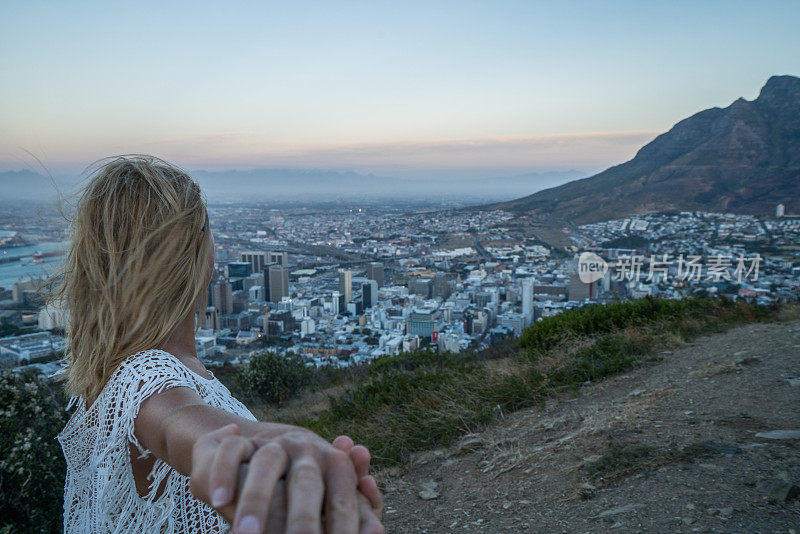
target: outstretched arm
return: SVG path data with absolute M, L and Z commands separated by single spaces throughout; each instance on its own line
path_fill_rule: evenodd
M 383 532 L 374 511 L 359 503 L 358 486 L 369 496 L 373 508 L 379 508 L 380 493 L 365 472 L 356 473 L 353 460 L 363 455 L 359 448 L 345 452 L 348 444 L 338 448 L 310 431 L 290 425 L 255 422 L 207 405 L 195 391 L 184 387 L 176 387 L 151 396 L 143 402 L 135 421 L 135 434 L 142 444 L 180 473 L 191 477 L 191 490 L 201 499 L 210 504 L 233 524 L 235 532 L 263 532 L 268 520 L 268 509 L 276 484 L 285 475 L 287 532 L 321 532 L 321 510 L 324 506 L 326 533 Z M 240 466 L 244 463 L 248 465 L 246 479 L 239 480 Z M 240 496 L 235 495 L 237 484 L 242 488 Z

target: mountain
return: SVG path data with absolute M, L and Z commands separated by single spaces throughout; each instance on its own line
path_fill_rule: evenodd
M 587 175 L 577 170 L 535 172 L 519 175 L 492 177 L 463 175 L 454 170 L 447 173 L 433 172 L 422 177 L 404 178 L 392 178 L 346 170 L 261 168 L 252 170 L 188 171 L 201 186 L 210 202 L 312 202 L 346 200 L 393 200 L 438 201 L 444 199 L 471 202 L 500 201 L 514 198 L 527 192 L 557 185 Z M 28 170 L 0 172 L 0 200 L 53 200 L 57 195 L 49 177 Z M 73 192 L 79 185 L 76 176 L 55 176 L 59 190 L 66 194 Z
M 201 170 L 189 171 L 190 175 L 197 180 L 211 202 L 220 201 L 323 200 L 366 195 L 392 187 L 392 180 L 369 174 L 362 174 L 350 171 L 303 169 L 266 169 L 242 170 L 208 171 Z
M 707 109 L 679 122 L 671 129 L 640 149 L 633 159 L 590 177 L 538 192 L 523 198 L 487 206 L 521 213 L 565 219 L 579 224 L 614 219 L 635 214 L 677 210 L 700 210 L 765 215 L 774 213 L 777 204 L 784 203 L 789 213 L 800 213 L 800 78 L 786 75 L 771 77 L 753 102 L 740 98 L 727 107 Z
M 224 171 L 190 171 L 191 175 L 196 178 L 210 200 L 317 200 L 366 198 L 379 199 L 435 199 L 442 196 L 452 198 L 487 197 L 499 200 L 513 198 L 533 188 L 539 189 L 563 183 L 586 175 L 576 170 L 539 172 L 491 178 L 460 176 L 456 173 L 451 174 L 433 173 L 427 177 L 401 178 L 385 177 L 345 170 L 271 169 L 266 168 L 247 171 L 234 170 Z
M 0 200 L 49 200 L 56 197 L 56 190 L 50 178 L 47 176 L 28 170 L 23 170 L 19 171 L 12 171 L 0 172 Z M 56 182 L 60 189 L 63 184 Z

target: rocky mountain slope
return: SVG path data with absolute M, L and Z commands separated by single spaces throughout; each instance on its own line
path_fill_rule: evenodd
M 632 160 L 610 168 L 594 176 L 542 191 L 523 198 L 489 206 L 522 213 L 561 218 L 577 223 L 595 222 L 636 214 L 675 210 L 702 210 L 754 214 L 773 214 L 778 203 L 785 204 L 788 212 L 800 212 L 800 78 L 786 75 L 770 77 L 755 100 L 738 99 L 726 108 L 713 108 L 702 111 L 678 123 L 671 129 L 640 149 Z

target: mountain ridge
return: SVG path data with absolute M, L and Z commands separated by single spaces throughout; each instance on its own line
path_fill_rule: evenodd
M 539 216 L 553 216 L 577 223 L 595 222 L 624 216 L 662 211 L 695 209 L 764 215 L 772 213 L 778 203 L 786 203 L 788 211 L 800 211 L 800 77 L 783 75 L 771 77 L 762 88 L 757 98 L 751 101 L 739 98 L 726 108 L 709 108 L 680 121 L 640 149 L 632 159 L 589 177 L 510 201 L 486 206 Z
M 495 201 L 511 199 L 533 189 L 537 190 L 558 185 L 587 174 L 574 169 L 545 171 L 508 175 L 499 175 L 489 178 L 450 177 L 410 178 L 396 178 L 346 169 L 329 169 L 264 167 L 246 170 L 233 169 L 217 171 L 201 170 L 188 170 L 189 175 L 196 179 L 211 202 L 260 201 L 311 201 L 368 198 L 385 199 L 396 198 L 400 200 L 435 198 L 441 194 L 452 199 L 474 198 L 473 202 L 487 202 L 483 196 L 488 190 Z M 0 172 L 0 187 L 6 200 L 50 200 L 56 198 L 56 191 L 49 177 L 27 169 Z M 78 186 L 78 176 L 59 175 L 54 178 L 61 193 L 72 193 Z

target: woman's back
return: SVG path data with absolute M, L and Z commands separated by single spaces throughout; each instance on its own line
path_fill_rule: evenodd
M 207 404 L 254 421 L 255 417 L 215 378 L 205 378 L 190 370 L 173 355 L 162 350 L 150 349 L 132 355 L 119 366 L 88 410 L 83 399 L 76 397 L 77 409 L 59 436 L 67 463 L 64 518 L 65 532 L 87 533 L 100 532 L 200 532 L 226 532 L 230 529 L 220 515 L 189 492 L 189 478 L 178 473 L 167 464 L 156 458 L 150 475 L 150 488 L 145 496 L 140 496 L 136 488 L 131 462 L 131 450 L 138 450 L 141 458 L 153 458 L 152 453 L 142 447 L 134 434 L 134 421 L 143 401 L 151 395 L 173 387 L 188 387 L 197 392 Z

